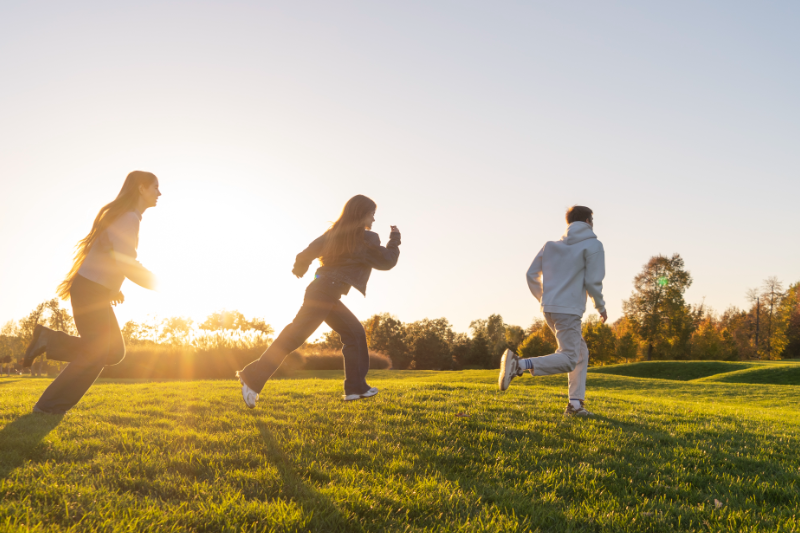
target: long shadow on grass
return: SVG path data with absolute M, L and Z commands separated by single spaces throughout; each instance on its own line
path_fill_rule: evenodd
M 360 525 L 348 521 L 331 500 L 309 486 L 297 472 L 291 461 L 273 435 L 269 426 L 265 423 L 259 420 L 257 427 L 263 438 L 265 446 L 272 463 L 278 471 L 283 483 L 283 492 L 285 496 L 294 500 L 303 510 L 307 514 L 311 516 L 309 525 L 316 531 L 345 531 L 350 532 L 363 531 Z
M 41 445 L 42 440 L 62 421 L 64 415 L 51 415 L 30 413 L 20 417 L 3 427 L 0 431 L 0 479 L 5 479 L 17 468 L 23 465 L 26 460 L 34 460 L 42 456 L 44 451 Z

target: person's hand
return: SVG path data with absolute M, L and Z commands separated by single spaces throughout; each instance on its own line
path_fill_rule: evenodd
M 600 315 L 602 319 L 602 323 L 606 323 L 606 322 L 608 318 L 607 311 L 603 311 Z
M 392 233 L 396 232 L 399 233 L 399 230 L 397 226 L 391 224 L 390 229 Z
M 112 297 L 112 298 L 110 303 L 114 306 L 118 305 L 123 303 L 125 299 L 123 294 L 121 291 Z

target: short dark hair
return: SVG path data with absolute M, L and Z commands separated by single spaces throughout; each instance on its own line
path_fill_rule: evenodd
M 593 212 L 590 208 L 583 206 L 574 205 L 567 210 L 566 215 L 566 219 L 567 225 L 577 221 L 584 222 L 588 219 L 592 217 Z

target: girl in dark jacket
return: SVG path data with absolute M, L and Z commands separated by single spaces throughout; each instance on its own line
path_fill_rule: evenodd
M 390 239 L 386 247 L 381 246 L 379 236 L 371 230 L 377 205 L 366 196 L 356 195 L 346 203 L 340 216 L 328 231 L 314 241 L 297 256 L 292 273 L 299 278 L 305 275 L 312 261 L 318 258 L 321 264 L 306 291 L 303 304 L 293 321 L 287 325 L 261 357 L 237 373 L 246 405 L 253 409 L 263 386 L 289 353 L 300 347 L 317 328 L 324 322 L 340 335 L 345 368 L 344 400 L 355 400 L 370 397 L 378 393 L 378 389 L 368 385 L 365 378 L 369 368 L 369 357 L 365 331 L 360 322 L 339 299 L 353 287 L 365 295 L 367 283 L 372 269 L 389 270 L 395 266 L 399 257 L 400 233 L 396 226 L 391 226 Z

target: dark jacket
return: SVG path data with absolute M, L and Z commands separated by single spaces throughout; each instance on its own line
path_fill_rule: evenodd
M 399 256 L 400 232 L 392 232 L 388 243 L 386 247 L 381 246 L 378 234 L 371 231 L 365 230 L 364 244 L 352 254 L 347 253 L 318 268 L 315 277 L 323 277 L 342 282 L 357 289 L 362 294 L 366 295 L 366 286 L 373 268 L 380 270 L 389 270 L 395 266 Z M 299 277 L 305 275 L 311 263 L 321 255 L 326 236 L 322 235 L 311 243 L 307 248 L 297 255 L 292 272 Z

